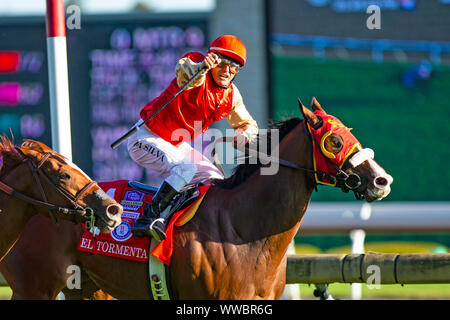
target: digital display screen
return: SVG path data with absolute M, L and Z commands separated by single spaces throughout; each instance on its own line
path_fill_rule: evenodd
M 12 135 L 19 140 L 24 137 L 36 139 L 38 140 L 44 138 L 47 130 L 46 126 L 47 122 L 46 118 L 47 112 L 46 100 L 44 99 L 47 71 L 44 67 L 45 52 L 41 50 L 37 51 L 21 50 L 0 50 L 0 132 Z
M 208 44 L 206 16 L 191 16 L 185 15 L 177 17 L 173 15 L 168 18 L 154 15 L 121 17 L 111 16 L 81 16 L 80 29 L 67 30 L 67 42 L 73 161 L 94 179 L 100 181 L 127 179 L 145 182 L 147 173 L 129 157 L 125 142 L 114 150 L 110 147 L 111 143 L 128 131 L 138 121 L 141 108 L 161 93 L 175 76 L 175 63 L 188 51 L 205 52 Z M 44 20 L 31 22 L 24 18 L 21 22 L 0 22 L 0 134 L 13 134 L 17 145 L 24 137 L 41 141 L 51 146 L 51 133 L 45 26 Z

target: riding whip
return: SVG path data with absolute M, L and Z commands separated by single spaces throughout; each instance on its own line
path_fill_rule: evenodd
M 204 65 L 200 70 L 195 73 L 180 89 L 180 90 L 173 95 L 170 99 L 151 115 L 146 119 L 142 122 L 134 126 L 125 134 L 111 144 L 111 149 L 115 149 L 123 142 L 140 129 L 145 123 L 151 119 L 164 108 L 175 98 L 189 86 L 197 77 L 200 74 L 205 70 L 208 68 Z

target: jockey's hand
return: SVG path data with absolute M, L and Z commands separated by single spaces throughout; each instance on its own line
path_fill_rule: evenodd
M 209 70 L 217 66 L 221 61 L 221 59 L 214 53 L 211 52 L 207 53 L 205 58 L 203 62 L 203 66 L 207 68 L 207 70 Z

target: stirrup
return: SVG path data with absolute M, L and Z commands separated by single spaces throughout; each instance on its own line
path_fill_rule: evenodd
M 152 222 L 149 227 L 149 230 L 152 237 L 159 242 L 165 239 L 166 239 L 165 227 L 164 220 L 163 218 L 159 218 L 152 221 Z

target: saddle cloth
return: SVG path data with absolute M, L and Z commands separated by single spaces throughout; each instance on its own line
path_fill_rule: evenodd
M 150 252 L 150 237 L 137 237 L 132 235 L 131 228 L 135 222 L 143 213 L 145 206 L 149 204 L 157 189 L 142 184 L 134 181 L 122 180 L 107 182 L 100 182 L 99 185 L 108 195 L 112 197 L 123 206 L 122 221 L 113 231 L 107 234 L 99 233 L 98 230 L 88 230 L 83 225 L 83 234 L 78 246 L 78 250 L 98 254 L 136 261 L 145 262 L 149 262 L 149 254 L 165 264 L 169 267 L 173 249 L 173 231 L 174 227 L 180 227 L 189 221 L 194 215 L 210 186 L 208 185 L 192 185 L 188 186 L 173 200 L 171 209 L 170 220 L 166 225 L 166 232 L 167 238 L 159 243 Z

